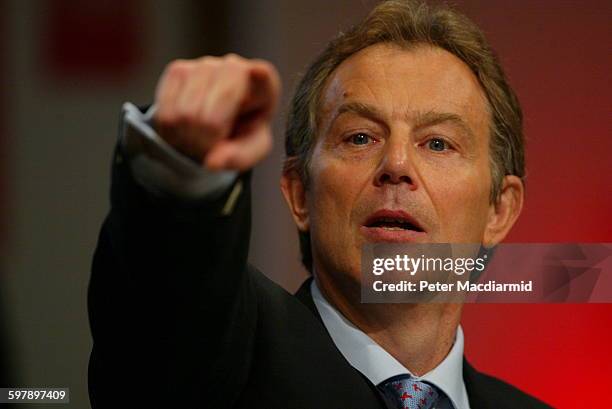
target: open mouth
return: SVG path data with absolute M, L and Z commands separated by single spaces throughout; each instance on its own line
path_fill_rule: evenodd
M 361 227 L 361 231 L 368 241 L 377 242 L 409 242 L 417 240 L 423 240 L 426 232 L 420 223 L 405 211 L 399 210 L 382 209 L 371 214 L 366 220 Z
M 366 223 L 365 227 L 374 228 L 382 228 L 382 229 L 395 231 L 410 230 L 420 232 L 425 231 L 418 225 L 411 220 L 400 218 L 381 217 L 375 219 L 370 222 Z
M 393 231 L 407 231 L 424 232 L 424 230 L 420 224 L 409 214 L 402 210 L 381 209 L 375 212 L 368 217 L 364 224 L 365 228 L 378 228 Z

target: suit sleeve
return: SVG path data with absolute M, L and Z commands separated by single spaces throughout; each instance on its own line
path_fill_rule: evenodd
M 129 164 L 119 146 L 115 153 L 112 169 L 111 209 L 102 226 L 94 256 L 88 298 L 89 313 L 93 344 L 89 368 L 89 390 L 92 408 L 137 407 L 230 407 L 245 384 L 249 368 L 257 315 L 256 295 L 247 269 L 247 258 L 250 230 L 250 175 L 241 175 L 226 191 L 214 198 L 186 201 L 181 201 L 174 197 L 154 196 L 134 180 Z

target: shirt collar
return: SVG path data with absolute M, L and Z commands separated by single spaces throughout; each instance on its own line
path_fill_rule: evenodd
M 442 390 L 450 400 L 454 407 L 458 409 L 464 409 L 469 408 L 467 393 L 463 379 L 463 356 L 464 342 L 463 331 L 459 325 L 454 343 L 449 353 L 438 366 L 422 376 L 415 376 L 397 360 L 367 335 L 350 322 L 324 298 L 317 285 L 315 280 L 312 280 L 311 287 L 312 298 L 325 326 L 337 348 L 351 365 L 359 371 L 375 385 L 379 384 L 389 378 L 398 375 L 408 374 L 419 380 L 427 381 Z

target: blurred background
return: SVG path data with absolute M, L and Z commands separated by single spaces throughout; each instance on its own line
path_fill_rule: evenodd
M 108 207 L 110 156 L 115 142 L 118 116 L 122 102 L 150 103 L 158 75 L 171 59 L 232 52 L 271 60 L 281 72 L 284 86 L 284 108 L 304 67 L 337 31 L 362 17 L 374 2 L 341 0 L 157 1 L 0 0 L 0 227 L 0 386 L 47 387 L 71 387 L 71 408 L 87 408 L 87 365 L 91 344 L 85 305 L 91 258 L 100 226 Z M 525 211 L 507 242 L 612 242 L 610 95 L 612 2 L 608 1 L 518 1 L 462 0 L 454 3 L 481 26 L 500 55 L 525 112 L 528 143 L 528 189 Z M 463 321 L 468 359 L 480 370 L 495 374 L 559 408 L 612 407 L 612 397 L 603 393 L 612 382 L 612 305 L 469 305 Z M 274 153 L 255 172 L 254 222 L 251 261 L 289 291 L 294 291 L 306 276 L 299 262 L 297 236 L 278 189 L 285 109 L 278 118 Z

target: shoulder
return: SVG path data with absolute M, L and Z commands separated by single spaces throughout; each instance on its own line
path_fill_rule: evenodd
M 472 367 L 468 362 L 464 360 L 464 380 L 468 394 L 471 408 L 474 409 L 484 409 L 488 408 L 503 409 L 546 409 L 552 407 L 511 385 L 495 377 L 479 372 Z

